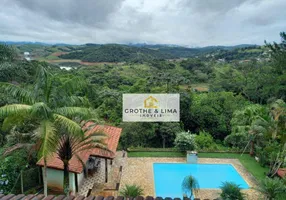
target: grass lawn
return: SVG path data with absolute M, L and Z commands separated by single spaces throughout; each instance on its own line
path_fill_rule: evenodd
M 264 179 L 265 178 L 265 174 L 268 170 L 268 168 L 260 166 L 255 160 L 255 159 L 247 154 L 243 154 L 242 157 L 240 154 L 232 153 L 199 153 L 199 158 L 230 158 L 239 159 L 239 160 L 246 169 L 258 180 Z M 140 152 L 128 152 L 128 157 L 185 157 L 185 154 L 181 152 L 142 152 L 138 151 Z
M 171 151 L 173 152 L 153 152 L 149 151 L 151 152 L 128 152 L 128 157 L 185 157 L 185 154 L 181 152 Z

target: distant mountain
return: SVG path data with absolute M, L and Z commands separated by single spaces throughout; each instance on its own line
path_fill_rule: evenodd
M 178 57 L 173 55 L 166 52 L 161 52 L 161 51 L 143 47 L 139 47 L 124 45 L 115 44 L 99 45 L 94 45 L 88 44 L 83 47 L 76 50 L 70 53 L 59 56 L 60 58 L 67 59 L 79 59 L 83 61 L 90 62 L 113 62 L 136 61 L 143 61 L 153 59 L 173 59 Z
M 89 62 L 110 62 L 139 61 L 143 61 L 155 59 L 171 59 L 184 58 L 214 56 L 221 58 L 231 58 L 228 60 L 239 57 L 248 59 L 261 53 L 262 51 L 258 45 L 247 44 L 243 44 L 231 46 L 217 46 L 195 47 L 187 47 L 170 44 L 152 44 L 140 43 L 118 44 L 101 44 L 89 43 L 82 45 L 71 45 L 62 43 L 52 44 L 37 42 L 21 42 L 1 41 L 0 43 L 3 43 L 15 46 L 21 54 L 22 53 L 27 51 L 38 57 L 46 57 L 50 56 L 49 59 L 54 59 L 58 57 L 65 59 L 77 59 Z M 57 52 L 59 53 L 57 57 Z
M 36 42 L 20 41 L 0 41 L 0 44 L 15 45 L 35 45 L 50 46 L 68 46 L 72 44 L 60 43 L 50 43 Z
M 83 61 L 92 62 L 112 62 L 135 61 L 143 61 L 153 59 L 169 59 L 186 58 L 206 55 L 216 53 L 222 51 L 226 51 L 226 52 L 244 48 L 254 48 L 258 46 L 252 45 L 244 44 L 233 46 L 211 46 L 195 48 L 190 48 L 179 46 L 159 44 L 154 45 L 146 44 L 131 44 L 127 45 L 117 44 L 107 44 L 103 45 L 99 44 L 92 44 L 90 43 L 74 50 L 67 54 L 61 55 L 60 58 L 67 59 L 79 59 Z

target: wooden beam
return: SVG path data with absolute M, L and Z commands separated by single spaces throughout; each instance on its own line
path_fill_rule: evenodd
M 105 181 L 107 184 L 108 180 L 108 169 L 107 158 L 105 158 Z

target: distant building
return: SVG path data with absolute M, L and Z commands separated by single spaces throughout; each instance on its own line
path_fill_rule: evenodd
M 28 61 L 30 61 L 31 60 L 30 53 L 28 52 L 24 52 L 24 58 Z
M 217 62 L 222 63 L 226 62 L 225 61 L 225 58 L 221 58 L 223 59 L 218 59 Z

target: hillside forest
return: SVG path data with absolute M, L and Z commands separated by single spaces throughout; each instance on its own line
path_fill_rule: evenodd
M 10 104 L 17 105 L 9 110 L 1 109 L 0 114 L 0 149 L 1 159 L 0 174 L 5 174 L 0 180 L 4 184 L 0 184 L 0 190 L 6 194 L 16 189 L 15 183 L 21 170 L 34 168 L 39 157 L 47 153 L 43 148 L 43 138 L 36 137 L 38 128 L 49 123 L 46 119 L 50 119 L 50 113 L 58 117 L 54 123 L 61 122 L 59 132 L 70 131 L 75 131 L 77 126 L 66 119 L 68 118 L 79 125 L 82 120 L 92 120 L 96 123 L 113 125 L 124 128 L 120 140 L 119 149 L 138 148 L 180 148 L 178 140 L 185 140 L 184 135 L 192 135 L 189 144 L 199 151 L 227 151 L 245 152 L 257 157 L 260 165 L 268 169 L 267 176 L 273 176 L 279 167 L 286 167 L 285 159 L 286 153 L 286 34 L 281 32 L 281 43 L 272 43 L 266 42 L 263 46 L 247 45 L 228 47 L 219 46 L 215 47 L 191 48 L 175 46 L 153 45 L 125 45 L 113 44 L 101 45 L 97 44 L 73 45 L 17 44 L 9 46 L 4 44 L 0 44 L 0 108 Z M 180 93 L 180 122 L 176 123 L 167 122 L 149 123 L 122 123 L 122 93 Z M 23 104 L 31 106 L 34 110 L 32 115 L 28 115 Z M 28 52 L 32 59 L 26 60 L 23 56 L 24 52 Z M 47 116 L 43 117 L 44 112 Z

